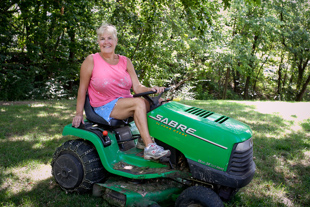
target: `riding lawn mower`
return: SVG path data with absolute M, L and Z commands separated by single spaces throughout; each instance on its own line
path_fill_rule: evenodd
M 141 138 L 133 119 L 119 120 L 113 119 L 109 123 L 95 113 L 89 102 L 89 98 L 87 95 L 84 108 L 86 116 L 85 123 L 76 128 L 69 124 L 63 128 L 63 136 L 72 135 L 78 138 L 67 141 L 57 148 L 53 156 L 52 164 L 52 174 L 59 186 L 67 192 L 74 192 L 81 193 L 92 192 L 94 196 L 102 197 L 109 206 L 135 206 L 139 207 L 156 206 L 224 206 L 223 202 L 229 201 L 240 189 L 250 183 L 254 175 L 256 166 L 253 160 L 253 147 L 252 132 L 249 126 L 231 118 L 214 112 L 182 104 L 176 101 L 169 101 L 159 102 L 162 92 L 158 96 L 150 97 L 155 92 L 151 91 L 145 93 L 137 94 L 133 97 L 144 97 L 151 104 L 151 109 L 147 114 L 148 125 L 150 134 L 157 144 L 171 151 L 171 155 L 157 160 L 147 160 L 143 158 L 143 150 L 136 148 L 137 139 Z

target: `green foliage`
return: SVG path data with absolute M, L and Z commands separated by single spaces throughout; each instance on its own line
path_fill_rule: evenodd
M 1 19 L 0 26 L 0 86 L 1 92 L 0 99 L 7 100 L 69 98 L 75 96 L 79 81 L 79 69 L 82 62 L 89 54 L 98 52 L 95 29 L 104 22 L 116 24 L 119 39 L 116 53 L 124 55 L 131 59 L 142 83 L 147 86 L 160 85 L 173 87 L 174 94 L 179 96 L 181 91 L 185 91 L 184 97 L 189 92 L 201 99 L 241 99 L 310 100 L 309 37 L 309 10 L 307 1 L 294 1 L 226 0 L 220 3 L 216 1 L 188 0 L 169 1 L 165 0 L 136 1 L 132 0 L 106 1 L 59 0 L 61 1 L 1 0 L 0 15 Z M 198 85 L 207 80 L 211 83 Z M 190 91 L 183 89 L 189 87 Z
M 24 65 L 20 64 L 2 64 L 0 67 L 2 66 L 0 81 L 1 83 L 1 89 L 0 87 L 1 92 L 0 99 L 4 100 L 25 99 L 28 98 L 28 92 L 33 89 L 33 85 L 34 79 L 35 68 L 31 67 L 29 68 L 25 68 Z

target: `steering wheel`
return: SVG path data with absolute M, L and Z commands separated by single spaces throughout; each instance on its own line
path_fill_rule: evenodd
M 170 88 L 165 88 L 163 92 L 158 94 L 157 96 L 151 98 L 149 95 L 157 93 L 157 91 L 149 91 L 137 94 L 134 94 L 133 97 L 141 97 L 141 96 L 143 97 L 150 103 L 151 109 L 152 110 L 157 107 L 159 106 L 159 100 L 164 92 L 171 90 L 170 89 Z

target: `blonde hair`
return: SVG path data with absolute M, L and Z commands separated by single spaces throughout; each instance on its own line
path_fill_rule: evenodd
M 101 35 L 107 32 L 108 33 L 112 34 L 115 39 L 117 39 L 117 31 L 115 26 L 107 23 L 104 23 L 96 30 L 98 38 L 99 39 Z

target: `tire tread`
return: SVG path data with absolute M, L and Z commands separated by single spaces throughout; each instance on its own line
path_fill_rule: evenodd
M 55 178 L 53 168 L 54 164 L 58 157 L 63 154 L 68 153 L 74 155 L 81 163 L 83 167 L 84 172 L 83 179 L 80 184 L 76 187 L 72 189 L 67 189 L 60 185 L 61 188 L 68 192 L 73 192 L 82 193 L 89 192 L 92 188 L 93 184 L 104 180 L 107 175 L 107 172 L 102 165 L 101 161 L 97 152 L 94 146 L 88 141 L 81 139 L 77 139 L 75 140 L 71 140 L 67 141 L 57 148 L 53 155 L 53 158 L 51 163 L 52 169 L 52 174 Z

